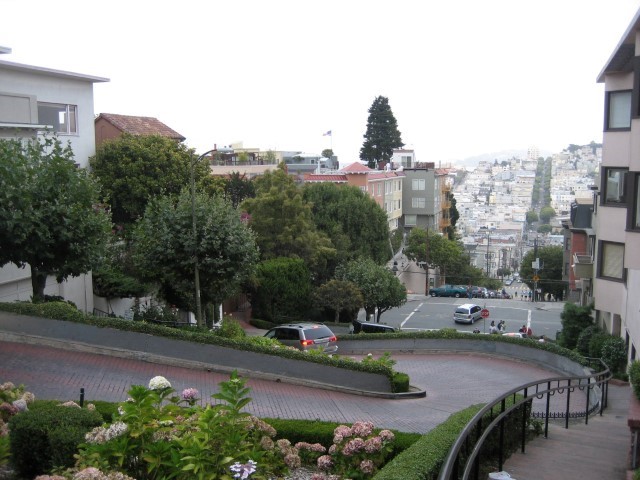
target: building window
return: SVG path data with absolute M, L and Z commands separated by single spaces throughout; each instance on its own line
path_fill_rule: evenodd
M 71 105 L 38 102 L 38 123 L 45 125 L 52 126 L 54 133 L 71 135 L 72 134 L 77 134 L 77 106 Z
M 615 91 L 613 92 L 608 92 L 606 98 L 607 104 L 606 108 L 607 116 L 605 130 L 628 130 L 631 126 L 631 111 L 632 91 Z
M 367 193 L 367 187 L 365 186 L 360 186 L 361 191 L 365 193 Z
M 624 253 L 625 245 L 621 243 L 617 243 L 605 241 L 601 241 L 599 251 L 599 277 L 615 280 L 624 280 Z
M 426 203 L 426 199 L 423 197 L 415 197 L 413 198 L 412 199 L 412 208 L 425 208 Z
M 379 183 L 377 184 L 376 185 L 376 195 L 379 196 L 381 195 L 381 184 Z
M 419 190 L 425 190 L 426 186 L 425 181 L 425 179 L 413 179 L 412 182 L 412 190 L 416 191 Z
M 406 216 L 405 214 L 405 226 L 413 226 L 417 225 L 417 215 L 411 215 L 407 214 Z
M 386 181 L 385 184 L 385 195 L 391 194 L 392 192 L 392 181 Z
M 603 191 L 602 202 L 605 205 L 618 205 L 622 206 L 626 205 L 625 186 L 625 177 L 628 172 L 628 168 L 607 168 L 603 168 L 602 191 Z
M 628 175 L 627 185 L 629 186 L 628 192 L 633 192 L 633 201 L 632 208 L 628 210 L 627 228 L 631 230 L 640 230 L 640 173 L 636 173 L 632 176 Z

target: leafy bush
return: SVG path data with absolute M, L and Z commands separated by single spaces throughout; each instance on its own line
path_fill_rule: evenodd
M 214 331 L 216 335 L 226 338 L 235 339 L 241 339 L 247 336 L 245 331 L 241 325 L 238 321 L 231 317 L 226 317 L 222 323 L 221 327 Z
M 598 333 L 594 334 L 589 342 L 589 356 L 595 358 L 601 358 L 602 354 L 602 348 L 608 339 L 612 337 L 610 334 L 603 332 Z
M 11 433 L 10 437 L 11 461 L 17 472 L 21 477 L 30 478 L 49 471 L 54 468 L 63 468 L 72 466 L 75 460 L 73 456 L 77 451 L 78 445 L 84 441 L 84 434 L 102 423 L 102 416 L 95 411 L 85 409 L 47 404 L 43 404 L 36 408 L 22 413 L 11 418 L 9 425 Z
M 592 311 L 594 306 L 579 306 L 567 301 L 561 314 L 562 334 L 559 339 L 560 345 L 568 349 L 572 349 L 576 347 L 577 342 L 580 335 L 585 329 L 593 324 Z
M 632 362 L 628 369 L 629 379 L 635 395 L 640 401 L 640 361 L 636 361 Z
M 576 346 L 577 351 L 582 355 L 589 356 L 589 344 L 592 338 L 595 334 L 600 333 L 599 327 L 595 325 L 590 325 L 581 332 L 578 338 Z
M 251 325 L 257 328 L 261 329 L 268 330 L 276 326 L 276 324 L 265 320 L 251 318 L 249 322 L 250 324 Z
M 111 266 L 104 266 L 93 271 L 93 290 L 96 295 L 107 298 L 115 298 L 120 297 L 124 298 L 131 297 L 142 297 L 150 290 L 148 286 L 144 284 L 134 277 L 126 274 Z
M 627 352 L 625 343 L 623 339 L 619 337 L 612 336 L 603 343 L 601 350 L 601 358 L 609 367 L 612 373 L 617 373 L 624 372 L 627 360 Z
M 408 392 L 410 385 L 410 379 L 408 375 L 404 373 L 400 372 L 395 372 L 393 376 L 392 383 L 392 392 L 397 393 L 404 392 Z

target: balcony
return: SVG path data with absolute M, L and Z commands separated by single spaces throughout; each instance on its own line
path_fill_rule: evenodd
M 576 279 L 586 278 L 585 279 L 593 278 L 593 260 L 590 255 L 582 254 L 573 254 L 573 265 L 574 275 Z

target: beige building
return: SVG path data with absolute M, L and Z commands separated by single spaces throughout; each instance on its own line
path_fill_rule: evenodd
M 615 335 L 619 335 L 627 341 L 629 359 L 635 359 L 640 341 L 640 251 L 640 9 L 631 22 L 597 79 L 598 83 L 604 83 L 605 100 L 603 146 L 599 188 L 594 206 L 594 221 L 596 233 L 596 240 L 593 251 L 587 252 L 595 261 L 593 284 L 597 322 Z

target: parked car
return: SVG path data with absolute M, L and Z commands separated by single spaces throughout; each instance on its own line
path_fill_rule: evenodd
M 356 334 L 361 332 L 364 333 L 392 333 L 396 331 L 394 327 L 384 324 L 362 321 L 356 319 L 352 321 L 350 332 Z
M 526 333 L 514 332 L 509 332 L 507 333 L 503 333 L 502 335 L 507 337 L 516 338 L 529 338 L 527 334 Z
M 488 294 L 486 287 L 472 286 L 471 290 L 473 299 L 474 298 L 487 298 Z
M 443 285 L 443 286 L 429 289 L 429 294 L 433 297 L 454 297 L 458 298 L 467 296 L 467 292 L 466 287 L 457 285 Z
M 317 349 L 322 350 L 326 353 L 333 353 L 338 350 L 337 339 L 336 335 L 325 325 L 316 323 L 295 323 L 280 325 L 272 328 L 266 332 L 265 337 L 275 339 L 284 345 L 291 346 L 300 350 L 304 351 Z
M 459 323 L 467 323 L 472 324 L 476 321 L 482 319 L 481 312 L 482 308 L 478 305 L 474 304 L 464 304 L 457 307 L 454 312 L 453 317 L 454 322 Z

